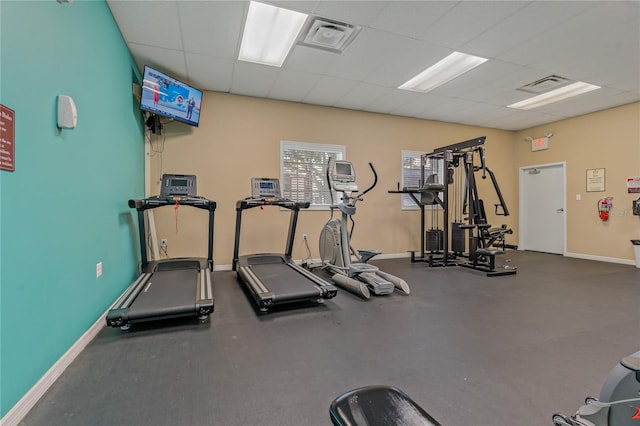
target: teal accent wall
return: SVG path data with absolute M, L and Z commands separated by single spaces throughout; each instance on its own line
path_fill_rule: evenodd
M 77 0 L 67 5 L 53 1 L 2 1 L 0 7 L 0 103 L 15 111 L 15 172 L 0 171 L 0 417 L 4 416 L 105 311 L 135 277 L 139 259 L 134 212 L 127 205 L 127 199 L 144 196 L 144 147 L 143 124 L 132 94 L 132 75 L 140 76 L 105 1 Z M 76 129 L 57 130 L 57 97 L 60 93 L 71 96 L 77 107 L 78 120 Z M 103 276 L 96 279 L 97 262 L 103 263 Z

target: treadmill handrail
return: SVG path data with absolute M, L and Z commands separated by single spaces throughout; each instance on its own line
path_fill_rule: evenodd
M 236 206 L 236 210 L 244 210 L 264 206 L 276 206 L 293 210 L 305 209 L 310 207 L 310 202 L 307 201 L 303 202 L 299 202 L 284 198 L 254 198 L 250 197 L 237 201 Z
M 204 197 L 196 196 L 198 197 L 173 195 L 164 197 L 158 196 L 154 196 L 142 199 L 130 199 L 128 202 L 129 207 L 141 211 L 169 205 L 176 205 L 174 204 L 189 206 L 212 211 L 216 210 L 217 203 Z
M 141 269 L 144 270 L 148 264 L 146 236 L 146 229 L 143 211 L 165 206 L 178 205 L 190 206 L 208 211 L 209 219 L 208 236 L 207 262 L 210 271 L 213 271 L 213 258 L 214 218 L 217 203 L 204 197 L 198 196 L 168 195 L 170 196 L 154 196 L 142 199 L 130 199 L 128 202 L 129 207 L 136 209 L 138 217 L 138 230 L 141 253 Z

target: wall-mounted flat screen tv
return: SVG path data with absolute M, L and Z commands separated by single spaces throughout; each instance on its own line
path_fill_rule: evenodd
M 143 76 L 140 107 L 142 110 L 173 119 L 196 127 L 199 125 L 202 97 L 202 91 L 169 76 L 148 66 L 145 66 Z

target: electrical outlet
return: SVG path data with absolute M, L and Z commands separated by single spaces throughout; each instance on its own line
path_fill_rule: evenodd
M 303 234 L 302 237 L 303 237 L 303 241 L 307 241 L 308 236 L 306 235 L 308 234 Z
M 166 249 L 168 244 L 167 239 L 161 239 L 160 244 L 161 247 L 165 249 Z
M 100 262 L 96 264 L 96 278 L 99 278 L 102 274 L 102 262 Z

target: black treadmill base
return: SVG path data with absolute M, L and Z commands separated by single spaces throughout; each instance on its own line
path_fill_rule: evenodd
M 324 300 L 335 296 L 336 292 L 327 288 L 323 289 L 313 281 L 291 267 L 285 258 L 281 254 L 266 253 L 254 255 L 241 256 L 238 263 L 237 272 L 237 277 L 249 299 L 253 300 L 259 314 L 265 314 L 274 310 L 287 309 L 304 306 L 309 306 L 322 304 Z M 254 276 L 258 278 L 261 288 L 257 288 L 249 282 L 252 278 L 246 279 L 243 275 L 248 270 Z

